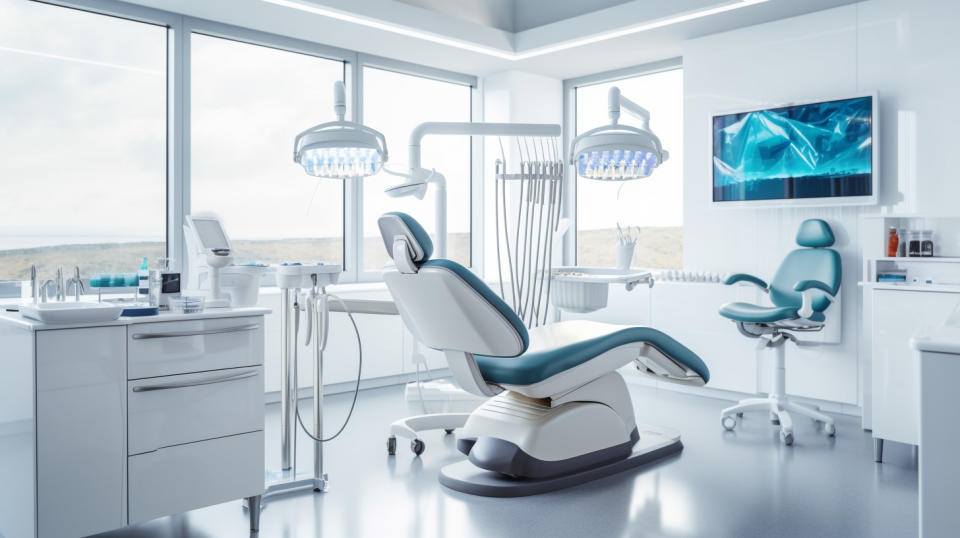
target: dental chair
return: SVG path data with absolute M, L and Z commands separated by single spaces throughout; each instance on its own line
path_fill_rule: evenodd
M 506 303 L 466 267 L 445 259 L 431 259 L 433 243 L 415 219 L 402 213 L 386 213 L 378 221 L 384 243 L 395 265 L 384 270 L 384 280 L 408 329 L 424 344 L 444 352 L 455 381 L 468 392 L 490 398 L 468 417 L 457 439 L 457 449 L 469 458 L 442 468 L 439 481 L 449 488 L 474 495 L 509 497 L 534 494 L 574 485 L 639 466 L 682 450 L 679 434 L 668 429 L 636 424 L 630 394 L 617 369 L 635 361 L 640 370 L 663 380 L 699 386 L 709 381 L 709 370 L 697 355 L 662 332 L 647 327 L 614 325 L 583 321 L 566 321 L 529 330 Z
M 834 302 L 841 285 L 841 259 L 836 251 L 829 248 L 836 241 L 829 225 L 821 219 L 808 219 L 801 224 L 796 237 L 797 244 L 803 248 L 794 250 L 783 260 L 770 284 L 757 277 L 742 273 L 731 275 L 724 284 L 731 285 L 742 282 L 756 286 L 769 295 L 771 305 L 767 306 L 741 302 L 728 303 L 720 308 L 719 314 L 733 321 L 744 336 L 759 339 L 758 349 L 772 349 L 774 353 L 771 391 L 766 398 L 745 399 L 721 412 L 721 423 L 725 429 L 733 431 L 745 411 L 761 410 L 770 413 L 771 423 L 780 426 L 781 441 L 790 446 L 795 439 L 791 413 L 810 417 L 822 425 L 826 435 L 834 436 L 836 431 L 834 420 L 816 409 L 793 402 L 785 396 L 785 343 L 791 341 L 798 345 L 809 344 L 798 339 L 793 333 L 821 331 L 825 322 L 824 311 Z

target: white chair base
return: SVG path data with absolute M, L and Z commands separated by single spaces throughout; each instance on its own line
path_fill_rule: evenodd
M 737 419 L 742 417 L 745 411 L 767 411 L 770 415 L 771 421 L 775 424 L 779 424 L 781 440 L 787 445 L 792 445 L 794 440 L 794 425 L 791 413 L 811 418 L 821 424 L 825 433 L 829 436 L 834 436 L 836 431 L 835 420 L 822 412 L 818 409 L 794 402 L 785 396 L 785 350 L 786 338 L 777 338 L 761 337 L 768 342 L 764 347 L 773 348 L 775 360 L 772 377 L 773 390 L 766 398 L 750 398 L 742 400 L 736 405 L 725 409 L 721 412 L 721 423 L 726 430 L 732 431 L 737 426 Z
M 417 457 L 425 450 L 425 444 L 419 436 L 418 432 L 443 429 L 448 434 L 453 433 L 454 430 L 462 428 L 470 414 L 466 413 L 437 413 L 408 417 L 394 422 L 391 426 L 387 446 L 389 455 L 396 455 L 396 441 L 397 437 L 411 440 L 411 449 Z

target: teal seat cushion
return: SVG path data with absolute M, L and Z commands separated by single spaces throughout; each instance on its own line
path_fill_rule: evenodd
M 522 355 L 512 358 L 494 357 L 479 355 L 474 356 L 484 380 L 492 383 L 521 386 L 534 384 L 586 362 L 617 347 L 637 342 L 648 343 L 701 377 L 706 383 L 709 379 L 709 370 L 699 356 L 666 334 L 648 327 L 611 325 L 578 321 L 569 321 L 537 328 L 531 331 L 530 347 Z
M 756 323 L 771 323 L 781 321 L 799 319 L 798 309 L 790 306 L 764 306 L 741 302 L 735 302 L 723 305 L 720 310 L 720 314 L 725 317 L 737 321 Z M 826 316 L 821 312 L 816 312 L 808 318 L 812 321 L 820 322 L 824 320 Z
M 476 291 L 499 312 L 503 315 L 516 331 L 522 340 L 524 349 L 528 348 L 530 340 L 527 328 L 511 307 L 500 298 L 497 294 L 469 269 L 455 262 L 445 259 L 434 259 L 419 264 L 420 269 L 433 267 L 446 269 L 453 272 Z

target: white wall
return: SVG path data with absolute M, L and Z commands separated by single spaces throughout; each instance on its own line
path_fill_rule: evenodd
M 954 181 L 952 139 L 960 114 L 953 105 L 960 69 L 956 23 L 960 18 L 960 3 L 923 0 L 908 2 L 875 0 L 688 41 L 684 46 L 685 100 L 684 262 L 687 268 L 726 272 L 748 272 L 769 278 L 792 243 L 797 226 L 804 218 L 819 217 L 833 223 L 844 265 L 843 342 L 839 345 L 788 351 L 788 393 L 847 403 L 860 403 L 858 376 L 858 277 L 859 273 L 858 216 L 864 212 L 876 212 L 879 208 L 721 209 L 711 208 L 710 117 L 713 113 L 748 107 L 874 90 L 879 92 L 880 167 L 881 203 L 898 209 L 956 215 L 956 200 L 960 199 L 960 182 Z

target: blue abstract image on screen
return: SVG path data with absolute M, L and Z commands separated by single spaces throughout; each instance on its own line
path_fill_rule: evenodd
M 872 146 L 872 96 L 861 97 L 717 116 L 713 117 L 713 199 L 718 202 L 734 201 L 871 196 L 873 187 Z

